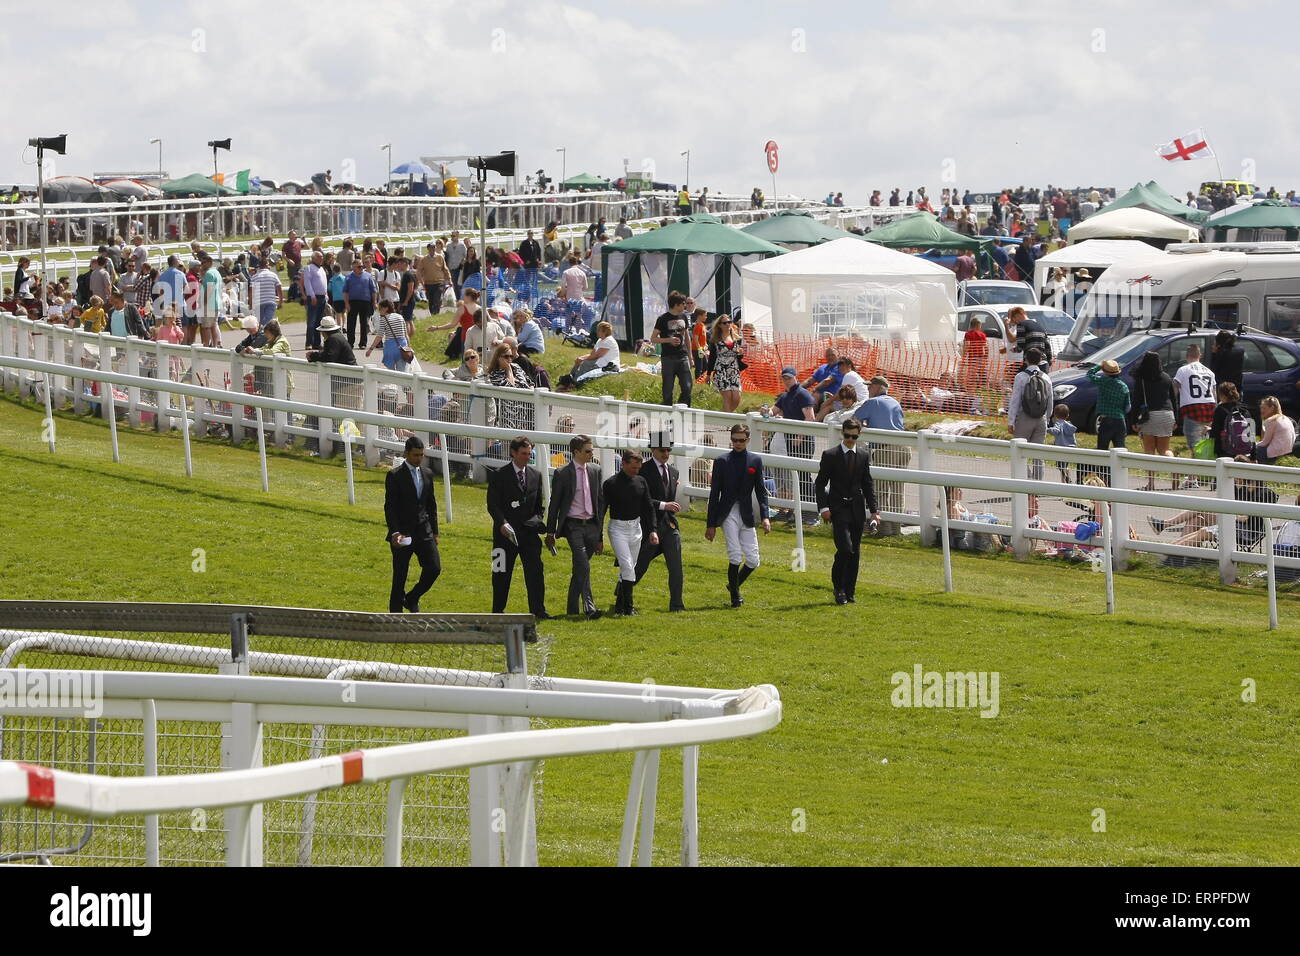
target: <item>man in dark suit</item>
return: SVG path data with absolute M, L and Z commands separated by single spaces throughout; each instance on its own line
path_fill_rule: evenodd
M 431 587 L 440 573 L 440 559 L 438 551 L 438 516 L 433 484 L 433 473 L 424 463 L 425 445 L 419 437 L 411 436 L 405 443 L 405 461 L 394 466 L 386 477 L 385 514 L 393 568 L 389 607 L 390 613 L 399 613 L 404 609 L 419 613 L 419 600 Z M 418 556 L 421 568 L 421 575 L 415 587 L 408 593 L 404 593 L 411 555 Z
M 869 451 L 865 448 L 857 448 L 862 425 L 855 419 L 849 417 L 841 425 L 842 443 L 822 453 L 815 485 L 816 498 L 822 519 L 831 522 L 836 551 L 831 573 L 835 604 L 853 603 L 858 574 L 861 539 L 869 510 L 873 532 L 878 528 L 880 519 L 870 469 Z
M 551 497 L 548 511 L 546 545 L 553 550 L 557 535 L 568 539 L 572 557 L 572 570 L 566 611 L 570 616 L 582 613 L 593 619 L 602 615 L 594 603 L 590 579 L 590 557 L 605 552 L 600 516 L 603 510 L 603 497 L 600 467 L 593 462 L 594 452 L 591 437 L 577 434 L 569 442 L 571 462 L 556 472 L 552 482 Z
M 737 424 L 730 431 L 731 452 L 715 460 L 713 467 L 705 533 L 706 540 L 712 542 L 720 525 L 723 529 L 729 560 L 728 589 L 733 609 L 744 604 L 739 588 L 760 562 L 753 499 L 757 496 L 759 516 L 764 532 L 769 533 L 772 526 L 768 515 L 767 492 L 763 482 L 763 465 L 759 456 L 748 451 L 750 433 L 747 425 Z
M 666 433 L 655 433 L 650 436 L 652 460 L 645 463 L 640 470 L 640 476 L 645 479 L 655 510 L 658 543 L 651 544 L 648 534 L 643 538 L 636 564 L 636 584 L 643 578 L 654 558 L 662 552 L 667 567 L 670 599 L 669 612 L 684 612 L 681 540 L 677 516 L 681 506 L 676 501 L 679 484 L 679 471 L 670 464 L 671 454 L 671 442 Z
M 487 509 L 493 521 L 493 613 L 505 613 L 516 558 L 522 559 L 530 612 L 540 621 L 551 618 L 545 608 L 544 571 L 542 561 L 542 535 L 545 529 L 543 517 L 543 496 L 540 474 L 528 465 L 533 445 L 526 436 L 518 436 L 510 441 L 510 462 L 489 474 L 487 491 Z

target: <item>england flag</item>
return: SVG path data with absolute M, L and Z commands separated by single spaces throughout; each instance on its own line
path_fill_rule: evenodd
M 1198 129 L 1157 147 L 1158 154 L 1166 160 L 1170 161 L 1212 158 L 1214 154 L 1205 137 L 1202 129 Z

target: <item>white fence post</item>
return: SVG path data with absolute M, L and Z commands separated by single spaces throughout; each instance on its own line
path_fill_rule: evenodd
M 1015 556 L 1020 560 L 1029 556 L 1029 543 L 1025 533 L 1028 522 L 1028 494 L 1014 494 L 1011 498 L 1012 526 L 1012 545 Z M 1025 447 L 1028 442 L 1022 438 L 1012 438 L 1009 443 L 1011 475 L 1013 479 L 1025 480 L 1028 476 L 1025 455 Z
M 1218 553 L 1221 584 L 1234 584 L 1237 574 L 1235 564 L 1232 559 L 1232 553 L 1235 543 L 1235 534 L 1228 530 L 1233 527 L 1230 516 L 1224 514 L 1220 519 L 1218 541 Z M 1227 474 L 1227 466 L 1233 462 L 1231 458 L 1222 457 L 1215 460 L 1217 497 L 1226 501 L 1234 500 L 1234 482 Z
M 934 486 L 918 484 L 917 488 L 918 498 L 918 520 L 922 545 L 928 545 L 932 538 L 935 526 L 934 507 Z M 928 429 L 922 429 L 917 432 L 917 460 L 918 470 L 928 472 L 934 471 L 933 453 L 929 443 L 933 433 Z M 945 495 L 944 512 L 944 528 L 946 541 L 946 497 Z
M 1277 606 L 1276 574 L 1275 561 L 1275 535 L 1272 520 L 1265 518 L 1266 573 L 1267 577 L 1269 621 L 1269 630 L 1276 630 L 1279 626 Z
M 1110 502 L 1109 512 L 1119 530 L 1110 536 L 1110 556 L 1114 568 L 1122 568 L 1127 560 L 1128 520 L 1127 504 Z M 1123 450 L 1114 446 L 1109 450 L 1110 458 L 1111 488 L 1129 488 L 1127 465 L 1123 458 Z

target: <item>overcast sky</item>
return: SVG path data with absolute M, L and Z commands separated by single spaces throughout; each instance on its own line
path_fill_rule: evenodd
M 1293 43 L 1300 7 L 1282 3 L 1096 2 L 688 2 L 618 3 L 482 0 L 356 3 L 141 0 L 108 6 L 47 0 L 39 5 L 0 0 L 0 53 L 9 83 L 0 133 L 0 182 L 36 180 L 30 137 L 68 132 L 69 154 L 54 161 L 61 175 L 158 168 L 154 136 L 163 138 L 163 166 L 174 177 L 211 169 L 210 139 L 233 137 L 221 168 L 300 180 L 326 168 L 373 186 L 385 177 L 389 140 L 395 165 L 421 156 L 518 150 L 522 171 L 561 172 L 557 146 L 567 146 L 567 172 L 612 176 L 651 163 L 657 179 L 681 183 L 689 148 L 691 187 L 747 193 L 756 184 L 772 192 L 762 147 L 769 138 L 781 146 L 777 190 L 819 198 L 832 189 L 861 204 L 873 188 L 955 185 L 981 192 L 1006 185 L 1130 185 L 1153 178 L 1176 193 L 1217 176 L 1214 159 L 1170 164 L 1155 155 L 1155 145 L 1203 126 L 1227 178 L 1249 178 L 1266 187 L 1300 188 L 1300 139 L 1293 99 L 1300 57 Z

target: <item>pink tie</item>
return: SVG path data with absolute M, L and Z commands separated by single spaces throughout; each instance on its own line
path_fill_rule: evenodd
M 582 511 L 585 516 L 592 517 L 592 512 L 590 507 L 589 488 L 589 480 L 584 466 L 578 466 L 579 468 L 581 491 L 581 499 Z

